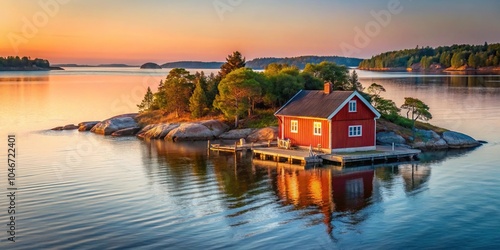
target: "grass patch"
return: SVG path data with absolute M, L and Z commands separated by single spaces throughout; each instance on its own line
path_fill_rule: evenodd
M 254 115 L 250 118 L 246 119 L 244 123 L 244 127 L 249 128 L 263 128 L 273 126 L 278 126 L 278 120 L 274 115 L 275 110 L 256 110 Z
M 178 115 L 180 116 L 176 118 L 175 113 L 170 113 L 160 110 L 156 110 L 152 111 L 149 111 L 141 113 L 137 116 L 136 120 L 141 126 L 145 126 L 151 124 L 170 123 L 193 122 L 207 120 L 214 120 L 225 121 L 221 115 L 209 115 L 204 117 L 198 118 L 192 118 L 189 113 L 185 113 Z

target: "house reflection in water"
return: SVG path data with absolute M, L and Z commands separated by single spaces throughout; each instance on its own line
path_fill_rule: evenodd
M 285 204 L 293 205 L 297 208 L 302 209 L 312 207 L 318 207 L 324 217 L 323 221 L 327 228 L 328 233 L 331 234 L 333 230 L 332 221 L 334 212 L 346 212 L 355 213 L 368 205 L 373 192 L 373 185 L 374 169 L 369 169 L 356 172 L 339 174 L 332 169 L 323 168 L 306 170 L 289 168 L 280 166 L 276 168 L 276 174 L 270 174 L 273 181 L 273 187 L 280 198 Z
M 354 219 L 348 223 L 358 223 L 365 219 L 354 216 L 360 211 L 378 199 L 381 192 L 380 189 L 388 186 L 383 184 L 390 181 L 392 187 L 398 177 L 403 178 L 405 191 L 410 192 L 421 189 L 428 180 L 430 175 L 430 168 L 426 167 L 416 167 L 416 165 L 373 168 L 369 167 L 353 169 L 346 171 L 333 168 L 322 168 L 305 170 L 297 168 L 292 168 L 282 165 L 275 167 L 269 167 L 269 174 L 273 184 L 273 188 L 284 204 L 294 206 L 298 209 L 304 209 L 315 207 L 323 214 L 323 222 L 326 226 L 328 234 L 332 235 L 334 221 L 338 216 L 353 215 Z M 379 178 L 385 175 L 389 178 Z

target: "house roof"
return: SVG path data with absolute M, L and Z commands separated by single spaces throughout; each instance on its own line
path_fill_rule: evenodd
M 334 91 L 329 94 L 325 94 L 323 90 L 301 90 L 281 108 L 274 114 L 277 116 L 287 116 L 310 117 L 326 119 L 331 119 L 347 104 L 355 95 L 368 106 L 374 113 L 378 117 L 380 117 L 380 113 L 370 104 L 356 91 Z

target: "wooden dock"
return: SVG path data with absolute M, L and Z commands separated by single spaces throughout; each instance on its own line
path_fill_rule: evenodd
M 362 164 L 367 164 L 372 165 L 403 160 L 414 160 L 421 151 L 419 150 L 403 148 L 393 148 L 389 146 L 377 146 L 376 150 L 345 153 L 337 153 L 327 154 L 319 152 L 313 152 L 310 150 L 303 150 L 297 149 L 293 150 L 274 147 L 264 148 L 252 148 L 254 158 L 262 161 L 285 162 L 289 164 L 299 164 L 301 165 L 314 164 L 326 162 L 339 164 L 343 167 L 347 164 L 357 165 Z
M 294 150 L 282 149 L 275 147 L 271 147 L 269 148 L 257 148 L 253 149 L 254 157 L 255 157 L 261 160 L 271 160 L 277 162 L 286 162 L 290 164 L 299 164 L 304 165 L 312 163 L 322 163 L 323 159 L 319 155 L 313 154 L 306 150 Z
M 251 150 L 255 148 L 259 148 L 277 146 L 276 142 L 258 143 L 243 143 L 243 144 L 239 141 L 235 141 L 234 144 L 213 143 L 210 141 L 208 141 L 208 146 L 209 150 L 213 151 L 224 152 L 237 152 L 242 151 Z
M 389 146 L 377 146 L 376 150 L 370 151 L 366 151 L 347 153 L 341 153 L 327 154 L 321 155 L 322 159 L 329 162 L 339 163 L 343 166 L 349 163 L 369 163 L 373 164 L 382 162 L 397 161 L 404 159 L 414 160 L 418 155 L 421 151 L 420 150 L 404 148 L 393 148 Z

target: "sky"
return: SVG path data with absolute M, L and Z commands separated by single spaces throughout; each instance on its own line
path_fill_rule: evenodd
M 0 11 L 0 56 L 18 55 L 48 59 L 52 64 L 63 63 L 93 64 L 120 63 L 139 65 L 146 62 L 162 63 L 183 60 L 206 61 L 222 61 L 235 50 L 240 51 L 248 60 L 259 57 L 288 57 L 304 55 L 343 56 L 367 58 L 383 52 L 421 46 L 436 46 L 458 44 L 500 43 L 500 1 L 492 0 L 465 1 L 427 0 L 224 0 L 6 0 L 2 0 Z

